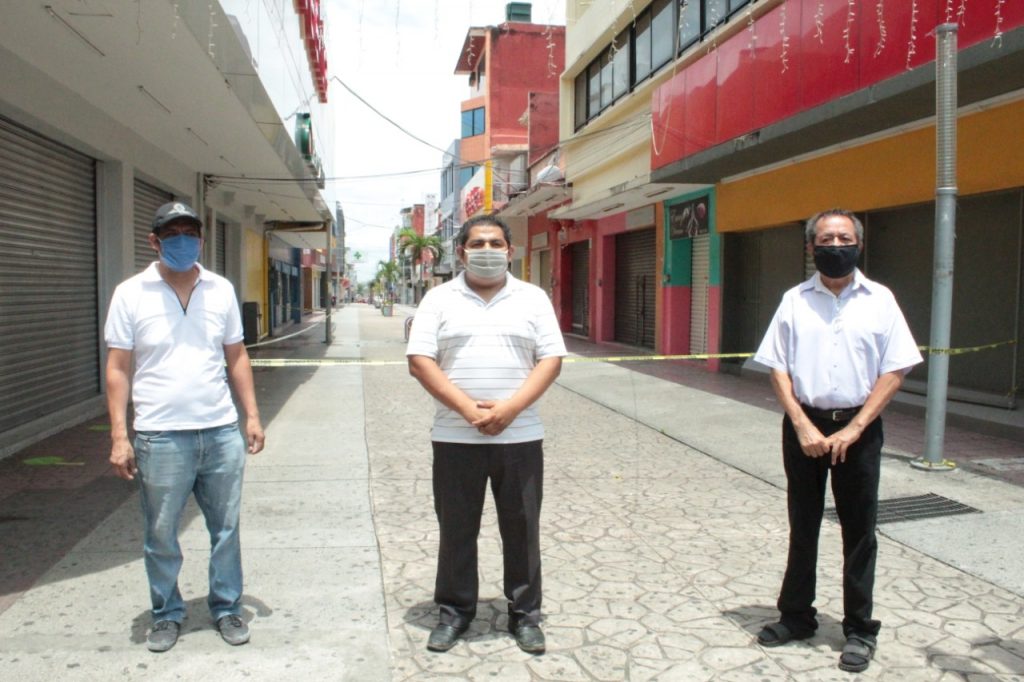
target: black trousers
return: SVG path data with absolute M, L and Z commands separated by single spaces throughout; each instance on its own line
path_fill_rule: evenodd
M 872 619 L 874 582 L 877 551 L 876 527 L 881 450 L 883 442 L 882 423 L 880 417 L 870 424 L 857 442 L 849 448 L 845 462 L 832 465 L 830 455 L 812 459 L 802 452 L 792 423 L 787 415 L 783 421 L 783 455 L 786 474 L 790 536 L 787 566 L 778 604 L 782 623 L 798 634 L 812 632 L 817 629 L 816 610 L 813 606 L 816 593 L 816 568 L 819 533 L 824 507 L 825 492 L 830 469 L 832 474 L 832 489 L 842 532 L 843 556 L 844 635 L 854 634 L 874 638 L 879 630 L 880 622 Z M 812 419 L 826 437 L 849 423 Z
M 495 501 L 504 557 L 504 593 L 507 599 L 510 627 L 522 622 L 538 624 L 541 612 L 541 564 L 539 540 L 539 522 L 543 483 L 543 458 L 542 441 L 508 444 L 462 444 L 433 441 L 433 487 L 435 507 L 440 529 L 440 542 L 434 600 L 440 607 L 440 622 L 459 626 L 467 624 L 475 617 L 478 594 L 478 558 L 477 543 L 488 478 Z

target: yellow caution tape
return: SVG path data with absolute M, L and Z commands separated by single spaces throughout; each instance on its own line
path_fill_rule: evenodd
M 953 348 L 931 348 L 927 346 L 918 346 L 919 350 L 930 355 L 957 355 L 991 349 L 1007 345 L 1012 345 L 1016 344 L 1016 340 L 1008 340 L 1000 342 L 976 346 Z
M 366 360 L 355 358 L 251 358 L 250 363 L 256 367 L 310 367 L 333 366 L 407 366 L 407 360 Z M 563 363 L 607 362 L 612 363 L 656 361 L 725 359 L 740 359 L 753 357 L 754 353 L 706 353 L 696 354 L 605 356 L 577 356 L 564 358 Z M 926 346 L 918 346 L 919 350 L 930 355 L 960 355 L 1015 344 L 1014 340 L 978 346 L 954 348 L 933 348 Z

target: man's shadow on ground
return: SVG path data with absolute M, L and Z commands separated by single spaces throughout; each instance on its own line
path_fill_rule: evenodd
M 750 635 L 752 644 L 756 644 L 758 634 L 765 625 L 778 622 L 779 613 L 775 605 L 756 605 L 742 606 L 722 611 L 722 615 L 727 618 Z M 843 633 L 841 622 L 829 615 L 820 612 L 816 615 L 819 625 L 814 637 L 803 640 L 796 640 L 784 646 L 812 645 L 826 643 L 835 652 L 841 651 L 845 643 L 846 639 Z
M 210 615 L 205 596 L 190 599 L 185 602 L 186 615 L 181 627 L 179 637 L 184 638 L 193 633 L 207 630 L 219 636 L 215 624 Z M 242 609 L 241 616 L 242 620 L 248 624 L 252 622 L 255 617 L 267 617 L 273 614 L 273 610 L 261 600 L 253 596 L 245 594 L 241 600 Z M 148 633 L 153 623 L 153 618 L 150 610 L 146 609 L 133 618 L 130 630 L 130 641 L 135 644 L 142 644 L 146 642 Z
M 480 642 L 511 637 L 508 630 L 507 600 L 503 596 L 479 601 L 476 616 L 462 639 L 472 642 Z M 432 601 L 425 601 L 412 605 L 406 609 L 403 620 L 424 631 L 423 643 L 425 647 L 427 635 L 439 622 L 439 607 Z

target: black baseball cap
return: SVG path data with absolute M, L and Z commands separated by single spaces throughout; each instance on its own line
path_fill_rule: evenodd
M 165 204 L 159 207 L 155 214 L 152 224 L 152 231 L 155 232 L 173 221 L 181 221 L 190 222 L 198 228 L 202 230 L 203 224 L 198 215 L 189 205 L 179 201 L 173 201 Z

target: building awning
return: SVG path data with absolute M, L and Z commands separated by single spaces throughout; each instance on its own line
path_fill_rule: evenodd
M 328 223 L 310 222 L 293 222 L 279 221 L 265 224 L 268 232 L 274 237 L 284 242 L 293 248 L 306 249 L 327 249 L 327 237 L 326 230 Z
M 572 199 L 572 188 L 564 183 L 539 183 L 522 193 L 515 196 L 496 214 L 500 217 L 532 216 Z
M 548 216 L 553 219 L 572 220 L 596 219 L 623 212 L 669 199 L 687 193 L 707 188 L 705 184 L 653 183 L 649 181 L 649 175 L 643 175 L 602 192 L 596 197 L 584 203 L 575 202 L 552 211 Z

